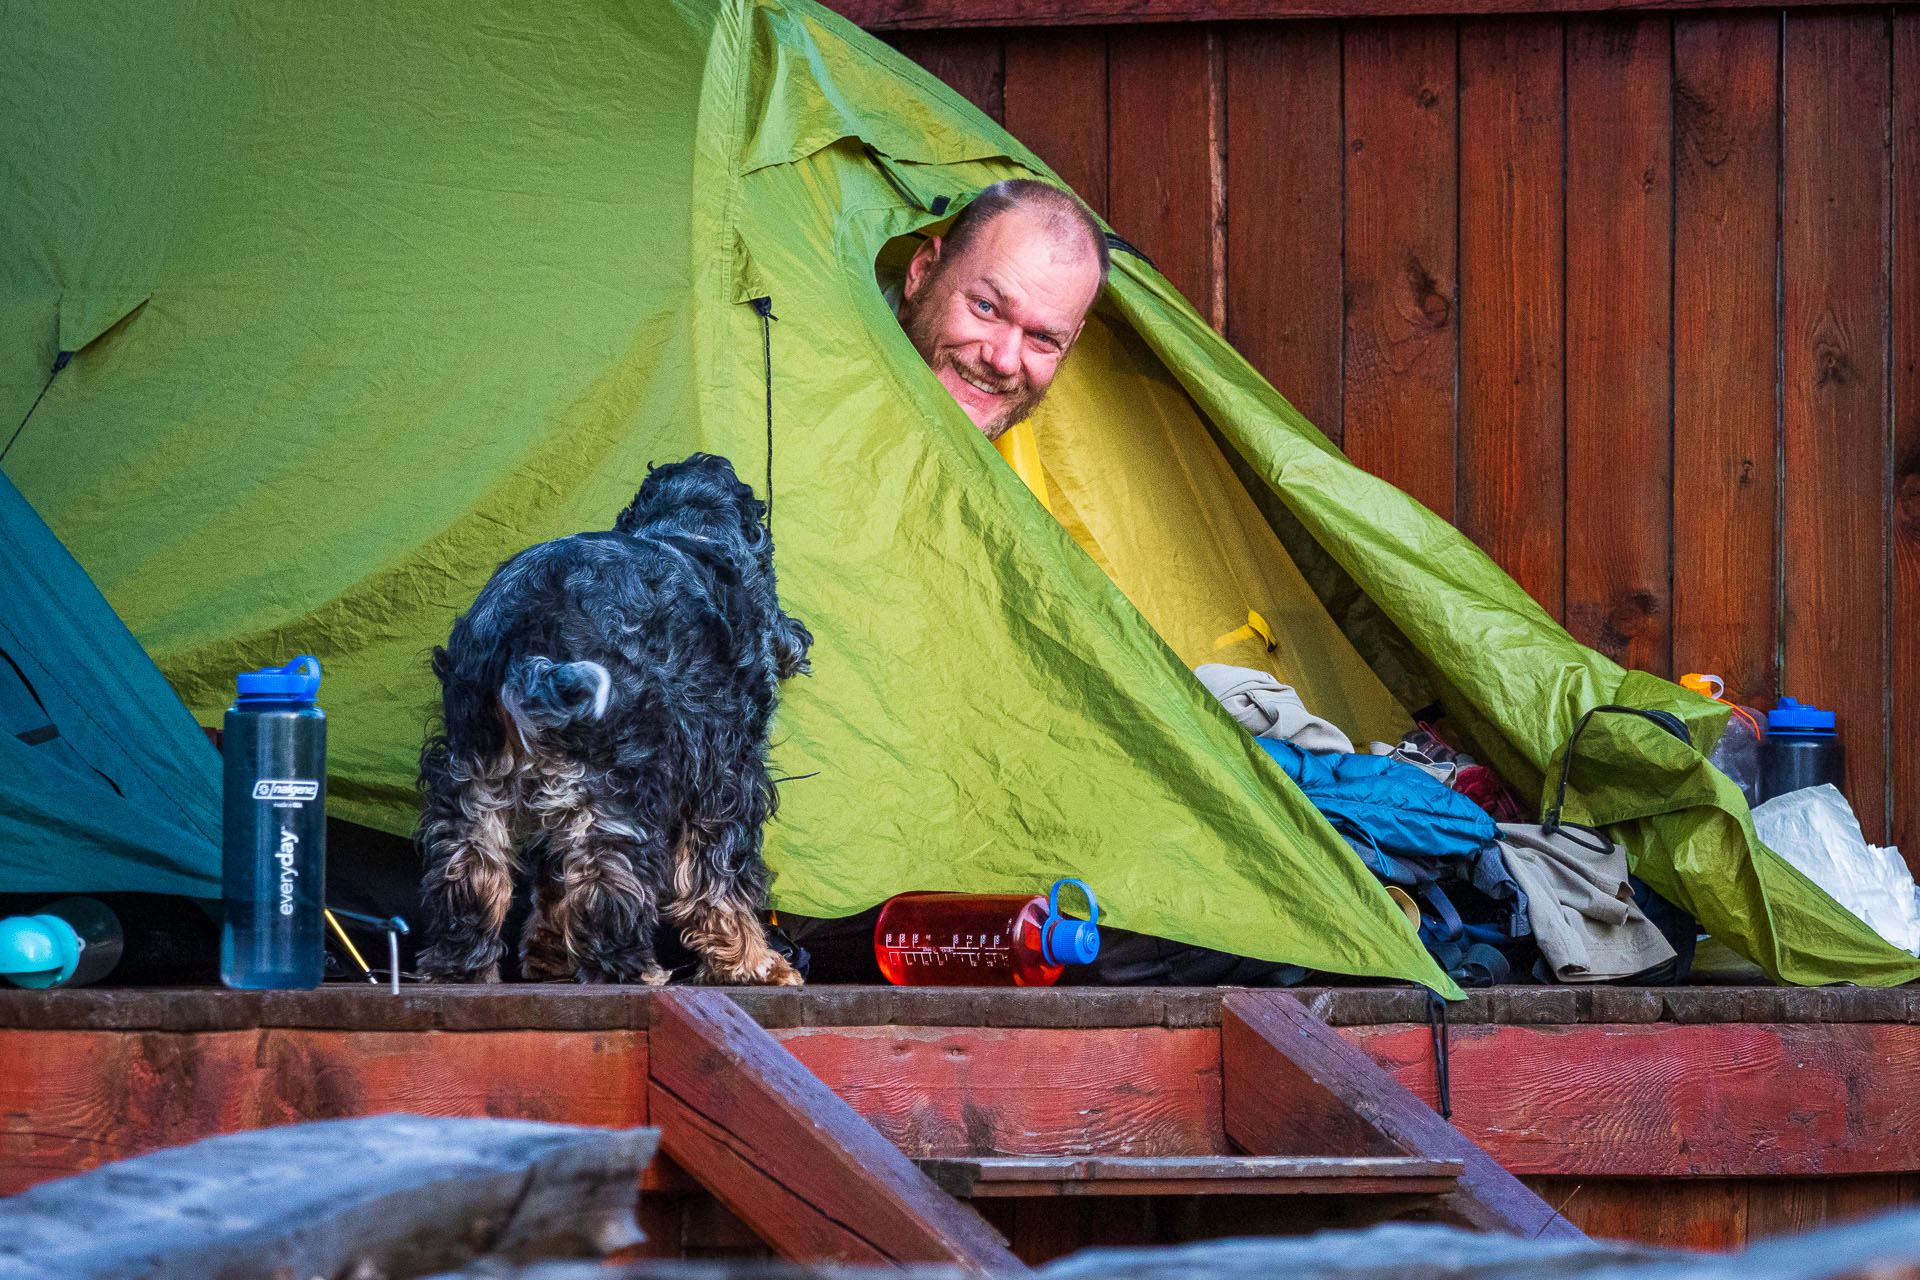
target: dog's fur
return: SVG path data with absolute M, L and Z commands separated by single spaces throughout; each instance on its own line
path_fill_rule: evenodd
M 761 857 L 762 825 L 776 805 L 764 753 L 779 680 L 807 670 L 808 630 L 779 609 L 765 509 L 724 458 L 699 454 L 652 470 L 612 531 L 574 535 L 528 548 L 499 567 L 432 661 L 443 688 L 444 732 L 427 740 L 420 767 L 426 806 L 420 829 L 429 938 L 419 964 L 431 980 L 498 981 L 504 923 L 523 849 L 534 881 L 534 910 L 521 939 L 521 970 L 528 979 L 663 984 L 669 975 L 655 961 L 651 935 L 662 912 L 702 957 L 701 981 L 798 984 L 800 975 L 768 945 L 758 914 L 770 879 Z

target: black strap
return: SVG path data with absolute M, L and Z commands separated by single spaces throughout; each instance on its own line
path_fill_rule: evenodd
M 1592 717 L 1600 713 L 1635 715 L 1650 721 L 1691 747 L 1692 740 L 1683 722 L 1670 712 L 1611 704 L 1593 707 L 1580 718 L 1564 749 L 1553 802 L 1544 815 L 1541 824 L 1543 834 L 1563 833 L 1575 843 L 1599 853 L 1607 853 L 1612 847 L 1612 841 L 1595 828 L 1562 822 L 1562 813 L 1577 741 Z M 1590 842 L 1574 834 L 1575 829 L 1595 836 L 1598 843 Z
M 779 318 L 773 314 L 771 296 L 751 299 L 750 304 L 762 320 L 766 423 L 766 474 L 765 521 L 768 532 L 771 537 L 773 501 L 773 390 L 771 360 L 771 323 Z
M 1435 1058 L 1436 1088 L 1439 1114 L 1444 1119 L 1451 1119 L 1450 1086 L 1450 1035 L 1447 1001 L 1432 990 L 1427 989 L 1427 1014 Z
M 19 437 L 25 426 L 50 388 L 54 379 L 69 363 L 74 353 L 70 351 L 59 351 L 48 378 L 38 395 L 5 447 L 0 449 L 0 461 L 4 461 L 5 457 Z

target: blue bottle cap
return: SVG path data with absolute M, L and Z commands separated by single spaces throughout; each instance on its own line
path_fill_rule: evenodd
M 1836 714 L 1799 703 L 1792 698 L 1782 696 L 1775 708 L 1767 713 L 1769 734 L 1779 732 L 1822 735 L 1834 735 L 1836 731 Z
M 1053 885 L 1048 899 L 1048 913 L 1041 937 L 1042 959 L 1050 965 L 1079 964 L 1091 963 L 1098 956 L 1100 941 L 1097 927 L 1098 905 L 1092 890 L 1081 880 L 1064 878 Z M 1090 918 L 1085 922 L 1064 917 L 1060 912 L 1058 899 L 1062 885 L 1072 885 L 1082 892 L 1088 905 Z
M 17 986 L 36 989 L 56 986 L 72 977 L 78 966 L 83 943 L 70 923 L 57 915 L 44 915 L 16 916 L 0 920 L 0 974 Z
M 316 699 L 321 677 L 321 669 L 317 659 L 310 656 L 301 656 L 285 666 L 240 673 L 237 678 L 238 697 L 241 702 L 266 701 L 285 701 L 311 703 Z

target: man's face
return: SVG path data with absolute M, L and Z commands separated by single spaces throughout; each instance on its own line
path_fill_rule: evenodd
M 970 419 L 991 440 L 1027 417 L 1044 397 L 1059 364 L 1076 339 L 1099 286 L 1099 266 L 1092 250 L 1077 238 L 1050 232 L 1045 218 L 1017 209 L 1002 212 L 981 228 L 958 256 L 943 256 L 939 238 L 925 241 L 909 263 L 899 315 L 904 331 L 932 371 Z

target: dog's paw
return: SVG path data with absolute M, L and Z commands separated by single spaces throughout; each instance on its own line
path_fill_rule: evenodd
M 584 965 L 569 977 L 580 984 L 599 985 L 643 985 L 649 987 L 665 986 L 671 979 L 670 972 L 656 963 L 650 961 L 638 969 L 623 965 L 612 967 Z
M 498 984 L 502 981 L 500 966 L 496 963 L 483 970 L 449 970 L 424 965 L 419 980 L 423 984 L 453 985 L 460 984 Z
M 791 964 L 778 954 L 769 950 L 757 963 L 733 968 L 723 968 L 709 962 L 703 963 L 695 979 L 700 985 L 802 985 L 805 979 Z
M 564 957 L 557 958 L 547 954 L 530 951 L 521 957 L 521 973 L 525 981 L 540 983 L 562 983 L 574 980 L 577 972 L 565 962 Z
M 804 984 L 804 976 L 784 958 L 776 954 L 772 959 L 772 963 L 757 981 L 771 985 L 787 985 L 796 986 Z

